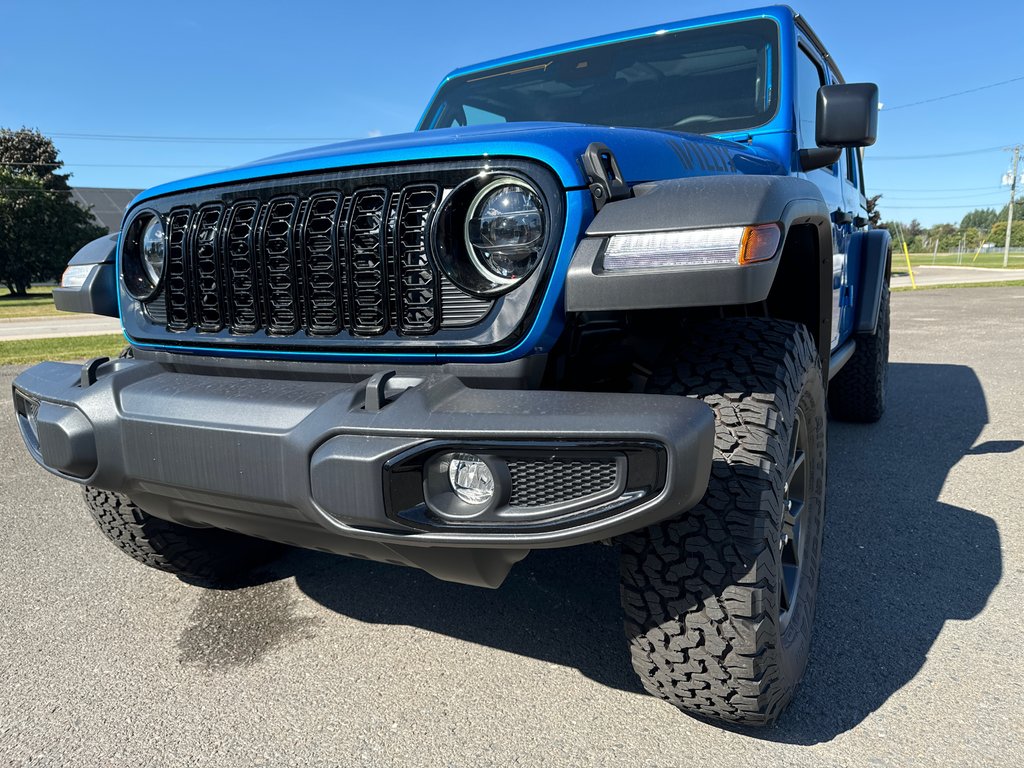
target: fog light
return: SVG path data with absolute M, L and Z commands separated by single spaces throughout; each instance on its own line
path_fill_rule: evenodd
M 454 454 L 450 459 L 448 465 L 448 478 L 452 488 L 458 498 L 466 503 L 475 505 L 484 504 L 490 501 L 495 491 L 495 485 L 493 476 L 487 464 L 479 457 L 472 454 Z

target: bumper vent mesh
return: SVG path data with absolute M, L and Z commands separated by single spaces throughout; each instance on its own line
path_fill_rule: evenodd
M 513 507 L 540 507 L 548 505 L 565 503 L 604 493 L 615 487 L 618 481 L 618 463 L 614 459 L 602 460 L 564 460 L 560 461 L 522 460 L 508 461 L 512 482 L 512 490 L 509 505 Z

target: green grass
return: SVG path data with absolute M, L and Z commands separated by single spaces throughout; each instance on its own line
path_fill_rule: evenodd
M 933 265 L 993 268 L 1003 268 L 1003 252 L 980 253 L 975 261 L 973 250 L 960 257 L 955 254 L 938 254 L 934 256 L 929 253 L 910 253 L 911 266 L 929 266 Z M 1017 269 L 1024 269 L 1024 253 L 1011 253 L 1009 257 L 1008 268 Z M 893 254 L 893 270 L 906 271 L 906 258 L 902 252 L 895 250 Z
M 0 319 L 24 318 L 59 315 L 64 314 L 55 308 L 53 301 L 51 287 L 30 288 L 28 297 L 13 297 L 6 288 L 0 288 Z
M 124 337 L 118 333 L 90 336 L 16 340 L 0 342 L 0 365 L 26 364 L 49 360 L 79 360 L 104 356 L 115 358 L 126 345 Z
M 891 292 L 906 292 L 915 291 L 954 288 L 980 288 L 1003 287 L 1013 287 L 1024 286 L 1024 279 L 979 283 L 954 283 L 938 285 L 927 285 L 914 288 L 910 286 L 894 287 L 890 288 Z

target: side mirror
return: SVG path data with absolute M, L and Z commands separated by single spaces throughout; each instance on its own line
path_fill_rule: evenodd
M 872 83 L 858 83 L 823 86 L 818 90 L 816 114 L 816 142 L 819 147 L 864 147 L 873 145 L 876 139 L 878 116 L 878 86 Z

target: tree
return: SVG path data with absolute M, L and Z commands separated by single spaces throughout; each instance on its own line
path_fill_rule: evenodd
M 989 231 L 993 225 L 998 219 L 998 215 L 995 209 L 991 208 L 985 209 L 974 209 L 964 216 L 960 225 L 961 229 L 975 228 L 985 232 Z
M 68 174 L 57 173 L 63 165 L 51 140 L 37 131 L 23 128 L 19 130 L 0 129 L 0 279 L 14 296 L 25 295 L 33 281 L 57 279 L 76 250 L 89 241 L 105 234 L 105 230 L 92 222 L 90 214 L 74 203 L 68 190 Z
M 990 232 L 987 241 L 1001 248 L 1005 246 L 1005 241 L 1007 228 L 1005 220 L 994 223 Z M 1011 247 L 1024 247 L 1024 220 L 1018 221 L 1015 217 L 1012 227 L 1011 241 L 1010 243 Z M 1016 205 L 1015 207 L 1015 216 L 1016 214 Z
M 868 214 L 869 223 L 872 228 L 877 228 L 881 226 L 881 213 L 878 208 L 878 203 L 882 196 L 881 194 L 870 197 L 867 200 L 866 207 Z
M 1024 196 L 1020 196 L 1021 187 L 1018 185 L 1018 197 L 1015 201 L 1014 208 L 1014 222 L 1024 219 Z M 1005 223 L 1008 216 L 1009 204 L 1004 204 L 998 214 L 997 220 Z M 1005 225 L 1003 231 L 1005 237 Z

